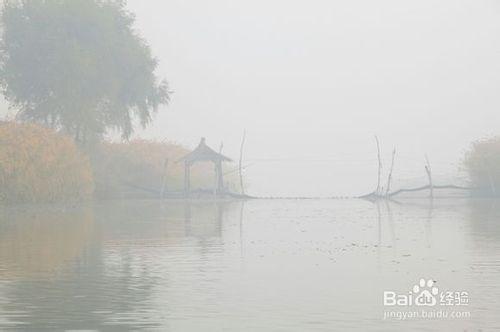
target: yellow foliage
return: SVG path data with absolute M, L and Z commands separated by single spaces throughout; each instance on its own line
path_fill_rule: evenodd
M 71 138 L 59 134 L 52 130 L 33 124 L 21 124 L 13 122 L 0 122 L 0 201 L 9 202 L 48 202 L 78 200 L 87 198 L 93 193 L 93 179 L 89 161 L 78 149 Z

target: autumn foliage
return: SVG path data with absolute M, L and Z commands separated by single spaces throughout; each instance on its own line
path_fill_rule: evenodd
M 85 199 L 91 196 L 94 187 L 92 173 L 88 159 L 78 149 L 71 138 L 62 135 L 52 130 L 33 124 L 21 124 L 13 122 L 0 122 L 0 202 L 30 202 L 38 203 L 43 202 L 66 201 Z

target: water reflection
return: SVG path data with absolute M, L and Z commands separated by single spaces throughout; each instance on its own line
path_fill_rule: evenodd
M 184 212 L 185 234 L 186 237 L 194 237 L 202 241 L 211 238 L 221 238 L 221 229 L 224 215 L 224 211 L 230 203 L 222 201 L 216 201 L 208 203 L 206 202 L 198 202 L 188 201 L 184 203 Z
M 155 270 L 155 247 L 181 245 L 184 239 L 194 239 L 204 251 L 211 241 L 220 241 L 222 220 L 227 203 L 171 203 L 145 202 L 120 202 L 72 208 L 23 207 L 9 210 L 3 210 L 0 223 L 0 293 L 2 298 L 0 312 L 0 328 L 20 326 L 24 329 L 97 329 L 107 326 L 119 329 L 150 328 L 160 326 L 148 315 L 153 288 L 159 283 L 163 284 L 169 281 L 159 277 Z
M 500 201 L 493 199 L 472 200 L 470 204 L 470 220 L 475 222 L 471 222 L 471 227 L 476 234 L 480 235 L 481 241 L 488 241 L 500 243 Z
M 495 201 L 453 200 L 411 200 L 395 202 L 336 201 L 332 200 L 223 202 L 219 201 L 126 201 L 99 203 L 69 208 L 22 208 L 2 210 L 0 220 L 0 329 L 63 330 L 67 329 L 114 330 L 142 329 L 163 331 L 232 330 L 343 330 L 348 329 L 393 331 L 435 328 L 453 330 L 499 326 L 498 318 L 500 290 L 496 282 L 500 267 L 500 207 Z M 442 287 L 465 289 L 471 292 L 471 308 L 475 316 L 469 321 L 394 322 L 388 324 L 382 320 L 381 292 L 388 288 L 404 292 L 419 278 L 433 276 Z
M 89 207 L 69 208 L 54 208 L 40 207 L 34 208 L 18 207 L 16 208 L 7 208 L 0 210 L 0 260 L 1 264 L 0 277 L 21 278 L 25 279 L 40 276 L 49 276 L 57 273 L 63 268 L 65 264 L 80 257 L 91 234 L 93 225 L 93 216 L 92 211 Z

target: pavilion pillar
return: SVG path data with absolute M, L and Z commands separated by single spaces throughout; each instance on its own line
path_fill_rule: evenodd
M 191 232 L 191 219 L 192 215 L 191 210 L 191 202 L 185 202 L 184 205 L 184 226 L 185 236 L 190 236 Z
M 217 194 L 222 194 L 224 190 L 223 179 L 222 167 L 222 163 L 220 160 L 216 162 L 216 167 L 217 187 L 216 192 L 217 190 Z

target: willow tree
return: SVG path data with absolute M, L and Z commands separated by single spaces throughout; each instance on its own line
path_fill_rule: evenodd
M 77 141 L 84 142 L 92 137 L 99 137 L 110 130 L 118 130 L 125 139 L 132 134 L 135 123 L 146 126 L 160 105 L 168 103 L 169 97 L 167 82 L 158 80 L 155 72 L 158 62 L 152 55 L 149 45 L 133 30 L 134 16 L 126 10 L 124 1 L 99 0 L 26 0 L 10 1 L 6 0 L 1 15 L 2 30 L 0 68 L 0 82 L 3 93 L 12 108 L 17 110 L 17 117 L 21 120 L 37 122 L 62 130 L 74 136 Z

